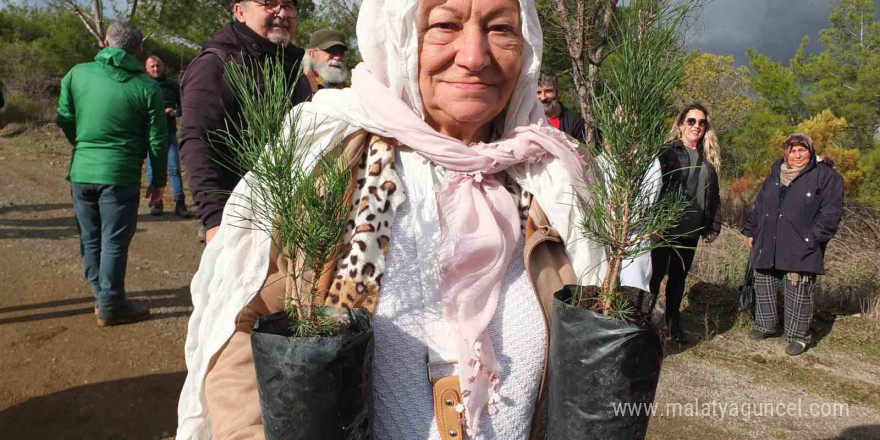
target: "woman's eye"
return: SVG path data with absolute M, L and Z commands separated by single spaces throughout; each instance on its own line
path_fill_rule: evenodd
M 457 26 L 453 23 L 449 22 L 440 22 L 438 23 L 433 24 L 429 27 L 432 29 L 449 30 L 456 30 Z
M 502 24 L 499 24 L 495 25 L 491 25 L 488 29 L 492 32 L 510 33 L 514 33 L 514 28 L 510 25 Z

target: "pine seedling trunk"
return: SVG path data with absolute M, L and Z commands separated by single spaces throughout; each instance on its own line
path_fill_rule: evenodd
M 602 133 L 601 143 L 588 144 L 595 157 L 598 177 L 587 183 L 581 204 L 586 212 L 580 226 L 583 236 L 605 248 L 605 272 L 601 281 L 600 306 L 604 315 L 628 320 L 633 307 L 621 292 L 621 272 L 629 261 L 666 244 L 655 242 L 651 239 L 674 227 L 686 209 L 679 194 L 669 191 L 660 196 L 661 173 L 655 163 L 663 148 L 671 108 L 668 97 L 682 79 L 685 57 L 680 48 L 677 29 L 693 4 L 690 0 L 634 0 L 615 12 L 616 1 L 604 0 L 591 5 L 579 0 L 575 17 L 592 16 L 597 20 L 578 19 L 568 23 L 569 40 L 588 47 L 590 40 L 581 32 L 586 28 L 593 29 L 592 37 L 600 36 L 600 44 L 590 49 L 583 47 L 571 54 L 574 71 L 596 73 L 600 61 L 605 60 L 603 76 L 584 74 L 582 80 L 589 94 L 580 102 Z M 565 10 L 565 0 L 554 0 L 558 10 Z M 593 57 L 586 56 L 592 50 Z

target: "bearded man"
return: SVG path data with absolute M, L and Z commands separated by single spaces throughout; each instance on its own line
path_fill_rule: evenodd
M 581 116 L 563 106 L 560 100 L 559 95 L 558 79 L 555 74 L 544 69 L 539 76 L 537 92 L 537 96 L 543 106 L 546 115 L 551 125 L 564 132 L 581 142 L 585 142 L 585 121 Z
M 219 227 L 224 206 L 244 171 L 237 169 L 234 151 L 217 140 L 216 132 L 236 125 L 227 123 L 229 118 L 235 121 L 241 121 L 241 109 L 224 78 L 225 66 L 228 61 L 260 67 L 268 59 L 278 59 L 282 62 L 294 92 L 291 107 L 308 99 L 311 93 L 308 80 L 297 76 L 304 50 L 289 44 L 296 31 L 298 7 L 297 0 L 240 0 L 234 4 L 234 18 L 230 24 L 219 30 L 187 67 L 181 86 L 183 112 L 180 148 L 205 240 L 209 242 Z M 239 136 L 233 130 L 232 136 Z
M 340 32 L 325 28 L 316 31 L 311 35 L 305 57 L 303 61 L 303 70 L 310 83 L 313 93 L 323 88 L 343 88 L 347 85 L 349 70 L 345 63 L 345 55 L 348 49 L 344 35 Z

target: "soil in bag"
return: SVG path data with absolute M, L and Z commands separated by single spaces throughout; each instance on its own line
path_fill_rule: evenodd
M 362 309 L 347 311 L 346 327 L 350 330 L 343 335 L 330 337 L 292 337 L 286 313 L 282 312 L 260 317 L 251 334 L 251 339 L 264 429 L 268 440 L 366 440 L 370 438 L 369 377 L 373 335 L 368 312 Z
M 555 294 L 550 341 L 548 439 L 555 440 L 599 439 L 604 440 L 644 440 L 649 420 L 644 407 L 653 402 L 661 368 L 663 352 L 662 341 L 658 333 L 647 325 L 638 325 L 569 305 L 574 290 L 580 287 L 568 285 Z

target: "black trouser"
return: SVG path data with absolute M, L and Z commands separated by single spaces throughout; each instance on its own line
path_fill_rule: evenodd
M 664 247 L 655 249 L 651 252 L 652 266 L 652 277 L 650 283 L 650 290 L 653 295 L 659 295 L 660 288 L 662 281 L 667 274 L 669 276 L 666 287 L 666 319 L 667 327 L 672 331 L 680 331 L 680 307 L 684 292 L 686 279 L 691 267 L 695 255 L 695 251 L 699 241 L 699 237 L 678 238 L 678 247 Z

